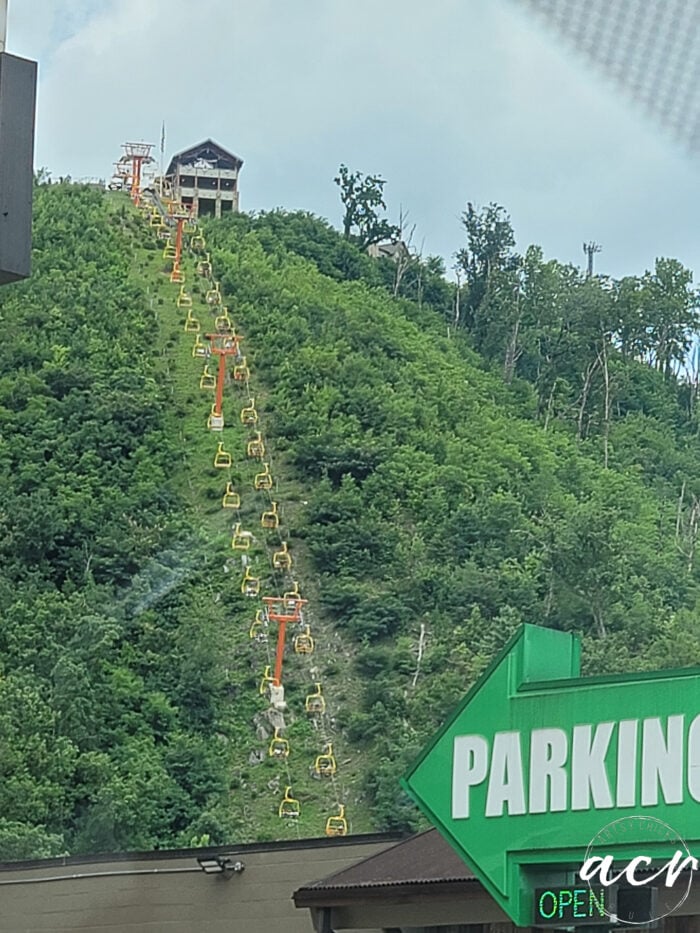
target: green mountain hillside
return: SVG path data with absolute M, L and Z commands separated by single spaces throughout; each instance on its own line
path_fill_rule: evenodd
M 62 184 L 37 187 L 34 275 L 27 283 L 0 289 L 4 338 L 0 354 L 1 546 L 0 858 L 319 835 L 342 803 L 352 832 L 417 825 L 417 813 L 398 791 L 398 777 L 418 749 L 522 620 L 583 633 L 586 669 L 596 672 L 687 665 L 700 659 L 696 542 L 700 520 L 699 448 L 695 382 L 676 375 L 690 348 L 696 304 L 687 273 L 673 260 L 660 260 L 654 272 L 618 283 L 584 278 L 533 250 L 516 258 L 497 212 L 468 215 L 464 286 L 458 297 L 435 260 L 412 260 L 400 276 L 390 260 L 374 261 L 316 217 L 280 213 L 210 222 L 204 231 L 213 277 L 201 252 L 187 250 L 182 293 L 153 225 L 125 197 Z M 293 591 L 298 581 L 314 654 L 292 650 L 304 626 L 288 625 L 284 672 L 287 712 L 270 714 L 263 676 L 274 660 L 277 625 L 253 625 L 263 597 Z M 206 429 L 213 392 L 199 386 L 205 361 L 196 350 L 226 305 L 251 375 L 237 381 L 228 362 L 222 434 Z M 313 765 L 331 741 L 337 773 L 318 776 Z M 302 809 L 297 821 L 277 815 L 287 786 Z M 304 703 L 321 683 L 327 711 L 310 717 Z M 289 757 L 269 755 L 276 725 L 289 745 Z M 270 560 L 287 544 L 293 563 L 288 573 Z M 253 487 L 266 462 L 274 481 L 270 491 Z M 213 466 L 218 442 L 233 457 L 230 468 Z M 258 430 L 266 449 L 262 459 L 246 455 Z M 221 507 L 226 486 L 241 497 L 239 509 Z M 244 596 L 243 576 L 259 581 L 259 595 Z M 258 423 L 244 426 L 240 412 L 252 402 Z M 260 526 L 276 502 L 280 527 Z

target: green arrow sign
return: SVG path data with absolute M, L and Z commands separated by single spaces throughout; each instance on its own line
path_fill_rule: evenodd
M 606 826 L 623 817 L 655 817 L 678 832 L 697 858 L 700 850 L 700 668 L 630 675 L 580 678 L 580 647 L 576 636 L 530 625 L 522 627 L 468 694 L 401 783 L 417 804 L 471 867 L 478 878 L 516 924 L 527 927 L 532 922 L 533 890 L 582 865 L 589 844 Z M 625 832 L 610 833 L 604 852 L 628 860 L 639 854 L 668 860 L 676 844 L 660 838 L 653 820 L 635 819 L 619 825 Z

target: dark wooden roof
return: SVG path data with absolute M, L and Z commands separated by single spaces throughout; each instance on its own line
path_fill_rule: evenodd
M 198 159 L 203 159 L 207 161 L 216 163 L 216 167 L 225 170 L 240 169 L 244 161 L 234 154 L 226 150 L 210 138 L 203 142 L 174 155 L 171 160 L 165 176 L 173 175 L 178 164 L 192 164 Z
M 331 894 L 367 893 L 372 890 L 418 885 L 450 884 L 470 882 L 476 882 L 475 876 L 452 848 L 435 830 L 431 829 L 410 838 L 365 859 L 348 868 L 298 889 L 293 896 L 297 908 L 321 904 Z

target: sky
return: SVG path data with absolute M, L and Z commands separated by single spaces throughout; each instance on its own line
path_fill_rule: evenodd
M 412 245 L 427 255 L 442 255 L 449 269 L 465 239 L 460 217 L 468 201 L 480 206 L 495 201 L 509 211 L 520 249 L 537 242 L 549 257 L 583 265 L 582 241 L 594 240 L 604 247 L 596 259 L 596 271 L 619 277 L 651 269 L 656 256 L 675 256 L 700 275 L 700 225 L 697 218 L 698 169 L 694 161 L 512 0 L 137 0 L 10 0 L 7 51 L 40 61 L 35 163 L 57 176 L 108 178 L 126 140 L 160 143 L 162 121 L 166 123 L 166 157 L 210 137 L 245 160 L 240 179 L 241 210 L 304 209 L 341 224 L 341 205 L 333 178 L 341 161 L 354 170 L 384 176 L 389 219 L 396 223 L 401 209 L 414 230 Z

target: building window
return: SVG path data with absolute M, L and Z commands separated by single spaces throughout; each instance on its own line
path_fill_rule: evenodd
M 233 202 L 229 200 L 223 200 L 222 198 L 221 205 L 221 209 L 222 213 L 227 212 L 231 212 L 233 208 Z
M 215 199 L 200 197 L 198 203 L 198 216 L 215 216 L 216 203 Z
M 195 181 L 194 176 L 181 175 L 179 179 L 179 185 L 182 187 L 195 187 Z
M 214 178 L 209 177 L 197 177 L 197 187 L 201 190 L 217 190 L 218 186 L 218 180 L 215 176 Z

